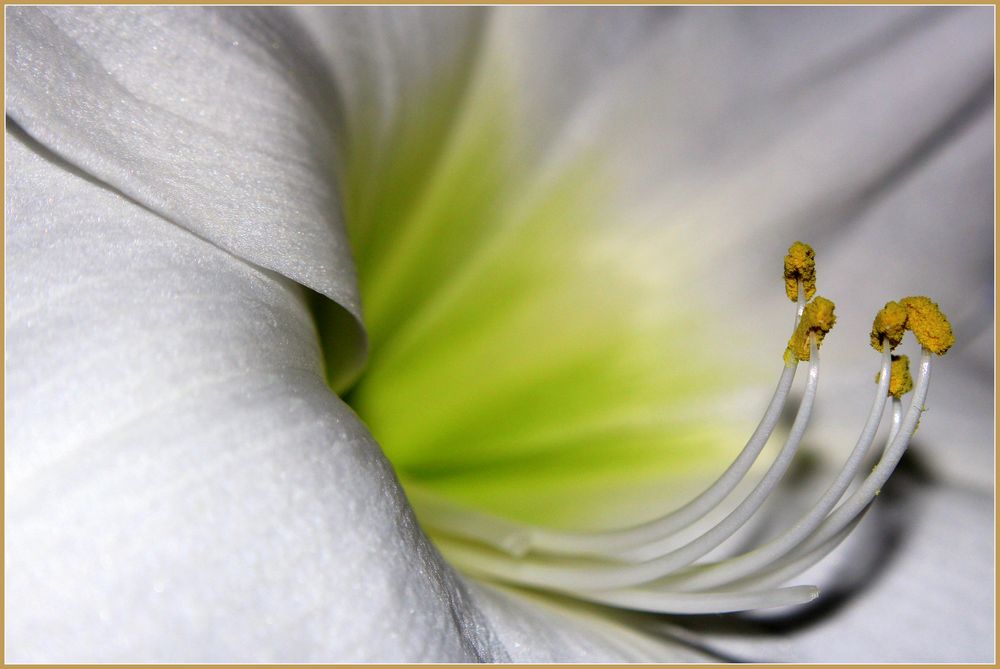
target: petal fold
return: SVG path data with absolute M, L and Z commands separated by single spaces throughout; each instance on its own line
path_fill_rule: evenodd
M 507 656 L 460 580 L 425 540 L 388 463 L 359 420 L 325 385 L 315 330 L 300 287 L 278 274 L 253 266 L 161 218 L 68 165 L 16 130 L 7 133 L 7 181 L 6 650 L 9 661 L 163 661 L 498 660 Z
M 6 653 L 11 662 L 192 662 L 451 661 L 679 659 L 695 656 L 674 642 L 485 590 L 455 574 L 425 538 L 388 462 L 366 428 L 323 381 L 321 354 L 302 288 L 280 275 L 249 264 L 169 222 L 73 167 L 12 126 L 7 133 L 6 434 Z
M 358 373 L 365 351 L 355 277 L 335 184 L 339 102 L 312 46 L 286 12 L 223 8 L 19 8 L 8 12 L 7 113 L 32 137 L 73 165 L 162 216 L 250 262 L 279 273 L 331 299 L 354 318 L 340 318 L 343 338 L 353 340 L 331 376 L 339 386 Z

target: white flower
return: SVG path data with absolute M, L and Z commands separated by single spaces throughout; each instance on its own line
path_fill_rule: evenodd
M 987 9 L 495 9 L 112 9 L 10 8 L 7 18 L 6 538 L 7 650 L 11 661 L 682 660 L 717 657 L 800 660 L 988 660 L 992 647 L 992 234 L 992 16 Z M 902 295 L 928 293 L 952 314 L 961 344 L 939 367 L 915 448 L 933 474 L 891 487 L 842 552 L 865 574 L 836 561 L 802 578 L 834 591 L 805 613 L 704 620 L 633 615 L 478 583 L 455 573 L 421 532 L 379 442 L 325 381 L 342 391 L 360 377 L 349 396 L 415 494 L 422 486 L 479 508 L 567 524 L 631 519 L 654 482 L 693 486 L 718 474 L 739 444 L 716 439 L 749 432 L 784 344 L 787 309 L 776 267 L 785 247 L 801 237 L 819 250 L 821 291 L 838 300 L 838 331 L 824 343 L 824 382 L 812 431 L 821 472 L 843 458 L 864 419 L 879 358 L 865 344 L 873 310 Z M 505 473 L 478 435 L 551 421 L 560 399 L 540 393 L 535 416 L 497 401 L 533 387 L 566 391 L 534 363 L 594 364 L 571 427 L 606 418 L 603 409 L 673 411 L 653 433 L 719 446 L 684 460 L 673 451 L 642 481 L 634 469 L 656 450 L 630 435 L 613 433 L 606 453 L 638 452 L 617 479 L 603 474 Z M 536 308 L 497 317 L 485 341 L 466 333 L 527 294 Z M 792 494 L 769 499 L 794 518 L 809 505 Z M 645 366 L 649 379 L 615 387 L 616 373 Z M 459 384 L 468 359 L 486 361 L 475 384 Z M 478 285 L 465 252 L 493 271 Z M 599 355 L 604 346 L 627 346 L 632 357 Z M 477 425 L 468 398 L 487 394 Z M 504 358 L 518 334 L 533 336 Z

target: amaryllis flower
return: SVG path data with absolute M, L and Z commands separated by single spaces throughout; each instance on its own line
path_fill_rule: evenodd
M 10 661 L 639 660 L 988 661 L 993 648 L 992 395 L 993 17 L 991 9 L 163 8 L 16 8 L 7 9 L 6 253 L 6 649 Z M 925 294 L 950 316 L 957 341 L 927 382 L 927 340 L 903 339 L 917 384 L 909 412 L 886 396 L 889 329 L 868 341 L 876 311 L 922 334 L 930 302 L 900 299 Z M 786 296 L 781 259 L 797 239 L 815 249 L 818 292 L 802 321 L 836 329 L 786 346 L 809 284 L 792 269 Z M 888 483 L 886 460 L 897 458 L 921 419 L 910 449 Z

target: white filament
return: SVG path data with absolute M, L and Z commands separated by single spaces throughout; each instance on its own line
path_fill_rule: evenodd
M 552 554 L 614 556 L 624 549 L 648 545 L 652 542 L 667 538 L 702 518 L 716 507 L 746 476 L 772 434 L 779 421 L 793 382 L 797 366 L 784 366 L 778 384 L 763 417 L 742 451 L 722 475 L 708 488 L 694 499 L 678 509 L 662 517 L 647 523 L 616 532 L 586 533 L 553 532 L 540 529 L 531 530 L 529 540 L 530 550 Z
M 861 519 L 893 472 L 906 450 L 919 422 L 930 381 L 931 365 L 930 351 L 924 349 L 921 356 L 920 369 L 910 406 L 905 418 L 900 422 L 901 404 L 897 398 L 893 402 L 893 424 L 886 448 L 878 464 L 854 493 L 818 526 L 818 530 L 799 544 L 785 557 L 770 564 L 759 573 L 727 586 L 734 589 L 760 589 L 781 583 L 801 573 L 818 562 L 831 552 L 846 538 Z
M 785 445 L 765 475 L 749 495 L 726 518 L 696 539 L 673 551 L 638 564 L 581 564 L 562 562 L 549 562 L 527 559 L 512 563 L 503 557 L 483 557 L 476 566 L 477 571 L 485 572 L 497 579 L 519 584 L 553 589 L 600 590 L 624 588 L 659 579 L 691 563 L 723 542 L 745 524 L 767 498 L 787 469 L 806 430 L 815 398 L 818 381 L 819 362 L 814 337 L 812 337 L 808 382 L 795 420 Z
M 585 555 L 642 561 L 663 553 L 662 544 L 652 544 L 670 537 L 700 520 L 719 505 L 746 476 L 770 438 L 780 419 L 796 374 L 797 365 L 785 365 L 763 417 L 740 453 L 721 476 L 703 492 L 682 507 L 648 522 L 617 530 L 602 532 L 562 532 L 510 522 L 484 513 L 477 513 L 421 492 L 418 506 L 421 522 L 439 532 L 453 537 L 473 540 L 496 548 L 516 557 L 522 557 L 528 552 L 575 556 Z M 804 290 L 800 284 L 792 332 L 797 326 L 805 306 Z
M 696 590 L 720 585 L 751 574 L 797 547 L 799 543 L 817 529 L 834 506 L 841 498 L 858 472 L 875 439 L 886 404 L 890 379 L 891 359 L 889 347 L 884 347 L 880 379 L 869 415 L 855 446 L 836 479 L 810 511 L 794 526 L 778 537 L 752 551 L 697 571 L 689 575 L 680 575 L 669 580 L 672 587 L 683 590 Z
M 879 493 L 899 462 L 916 430 L 923 411 L 931 375 L 931 352 L 924 347 L 921 355 L 919 375 L 908 410 L 905 417 L 878 464 L 858 489 L 825 520 L 816 533 L 803 544 L 802 550 L 809 550 L 835 535 L 867 507 Z

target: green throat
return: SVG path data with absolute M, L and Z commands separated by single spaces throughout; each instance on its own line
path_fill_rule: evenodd
M 375 142 L 358 141 L 349 157 L 344 185 L 345 217 L 355 253 L 370 353 L 365 371 L 344 396 L 377 438 L 407 491 L 437 495 L 460 506 L 546 526 L 584 529 L 601 528 L 626 516 L 640 519 L 663 508 L 649 503 L 684 499 L 717 473 L 741 442 L 739 429 L 711 415 L 712 398 L 727 388 L 726 364 L 695 345 L 714 317 L 687 300 L 672 300 L 662 289 L 683 278 L 664 268 L 664 259 L 632 258 L 621 249 L 641 245 L 609 206 L 612 182 L 598 151 L 586 151 L 554 168 L 525 168 L 526 132 L 518 132 L 511 89 L 495 71 L 490 77 L 478 76 L 455 105 L 455 91 L 441 91 L 426 105 L 423 121 L 405 124 L 392 136 L 388 149 L 375 150 Z M 321 326 L 321 338 L 338 336 Z

